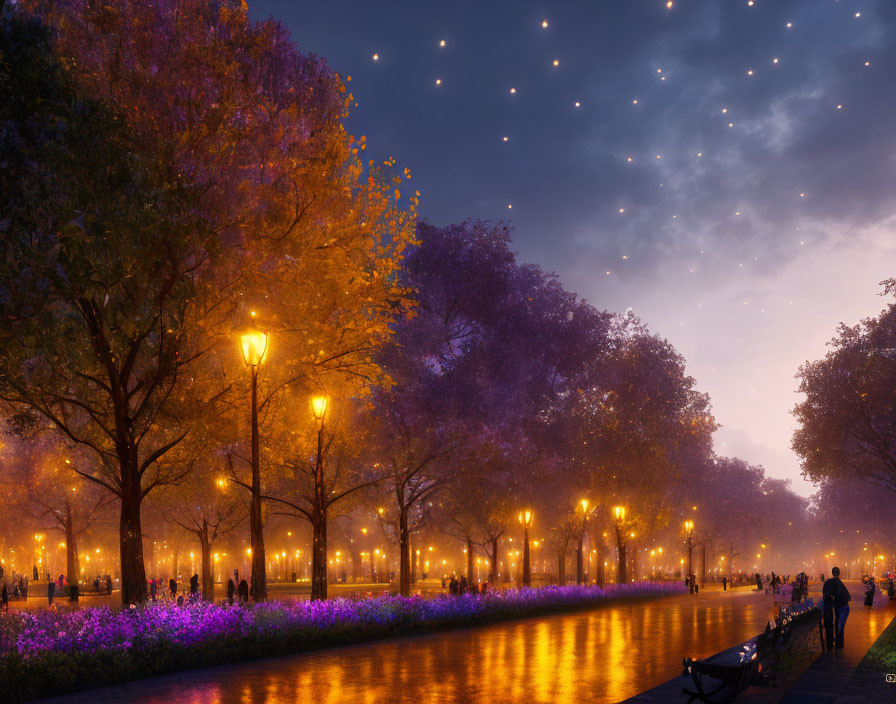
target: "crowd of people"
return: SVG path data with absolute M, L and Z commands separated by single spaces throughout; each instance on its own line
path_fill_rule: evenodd
M 29 584 L 29 579 L 27 575 L 19 574 L 13 571 L 7 574 L 3 566 L 0 564 L 0 609 L 8 611 L 10 599 L 27 599 Z
M 462 596 L 466 594 L 481 595 L 485 594 L 488 589 L 488 581 L 478 582 L 468 581 L 466 575 L 461 575 L 460 579 L 453 573 L 448 583 L 448 591 L 451 596 Z

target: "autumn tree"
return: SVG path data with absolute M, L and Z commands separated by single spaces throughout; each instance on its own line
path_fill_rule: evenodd
M 852 328 L 842 324 L 837 335 L 829 344 L 830 350 L 823 359 L 803 364 L 798 373 L 799 391 L 806 396 L 793 410 L 799 426 L 793 436 L 793 449 L 800 456 L 804 476 L 813 481 L 862 479 L 896 493 L 896 398 L 893 393 L 896 383 L 896 304 L 891 303 L 878 317 L 866 319 Z M 896 279 L 885 282 L 884 294 L 896 294 Z
M 93 451 L 95 461 L 88 466 L 74 466 L 74 471 L 117 496 L 120 504 L 120 536 L 123 603 L 145 600 L 140 510 L 145 495 L 180 476 L 161 469 L 157 461 L 183 438 L 182 428 L 158 425 L 163 407 L 175 389 L 182 364 L 183 325 L 196 271 L 205 263 L 210 230 L 192 213 L 192 197 L 182 181 L 168 179 L 134 151 L 133 137 L 121 115 L 109 105 L 80 93 L 70 72 L 57 60 L 47 29 L 15 12 L 4 19 L 0 119 L 17 127 L 2 144 L 3 227 L 2 318 L 0 325 L 0 396 L 18 412 L 37 414 L 76 445 Z
M 284 424 L 284 433 L 291 436 L 283 441 L 283 447 L 290 448 L 277 463 L 276 478 L 269 483 L 267 492 L 263 496 L 271 512 L 297 517 L 308 522 L 312 530 L 312 563 L 311 600 L 327 599 L 327 535 L 329 520 L 354 508 L 366 489 L 382 481 L 384 472 L 369 454 L 363 415 L 369 411 L 364 404 L 354 405 L 351 400 L 340 400 L 321 395 L 314 398 L 308 407 L 298 403 L 294 406 L 300 410 Z
M 235 336 L 251 323 L 265 328 L 271 343 L 259 390 L 262 419 L 273 418 L 279 392 L 294 383 L 338 379 L 359 389 L 382 381 L 372 352 L 389 335 L 391 322 L 405 312 L 405 297 L 394 276 L 404 245 L 412 239 L 416 193 L 402 195 L 399 185 L 411 175 L 393 173 L 394 163 L 363 163 L 359 157 L 366 140 L 348 135 L 341 122 L 353 100 L 344 80 L 319 57 L 302 54 L 279 22 L 251 22 L 245 4 L 230 0 L 118 0 L 100 5 L 74 0 L 49 3 L 25 0 L 24 4 L 59 30 L 59 52 L 88 94 L 120 107 L 141 157 L 168 181 L 187 184 L 194 201 L 189 209 L 214 234 L 213 242 L 195 253 L 216 247 L 214 266 L 197 266 L 180 326 L 162 326 L 179 332 L 179 360 L 195 362 L 215 371 L 219 386 L 205 394 L 236 417 L 247 402 L 249 376 L 242 373 Z M 262 480 L 252 484 L 253 592 L 262 600 L 266 594 L 260 500 Z
M 233 486 L 228 483 L 226 465 L 233 460 L 217 452 L 207 452 L 199 459 L 187 478 L 177 486 L 168 487 L 156 498 L 166 519 L 194 537 L 199 542 L 201 571 L 200 580 L 203 599 L 211 602 L 214 597 L 214 547 L 216 543 L 237 528 L 245 519 L 245 505 Z
M 572 424 L 579 437 L 571 444 L 581 456 L 581 463 L 588 469 L 591 500 L 625 508 L 625 517 L 617 521 L 611 516 L 617 539 L 618 575 L 627 580 L 626 553 L 631 533 L 640 534 L 648 527 L 669 522 L 673 508 L 666 499 L 667 493 L 689 470 L 689 461 L 696 455 L 707 455 L 711 450 L 711 435 L 717 426 L 711 414 L 708 396 L 694 390 L 695 380 L 685 373 L 685 360 L 667 341 L 649 333 L 637 319 L 617 320 L 612 351 L 606 361 L 606 372 L 600 382 L 582 389 L 577 395 Z
M 66 448 L 61 442 L 52 442 L 52 436 L 45 436 L 32 439 L 29 453 L 22 453 L 19 459 L 26 459 L 29 466 L 24 485 L 27 489 L 29 500 L 36 509 L 39 520 L 49 530 L 59 535 L 66 551 L 66 575 L 69 581 L 76 584 L 80 579 L 79 545 L 81 538 L 91 530 L 97 522 L 104 519 L 108 513 L 107 509 L 115 498 L 96 483 L 84 480 L 72 472 L 71 465 L 82 467 L 94 460 L 92 455 L 74 448 Z

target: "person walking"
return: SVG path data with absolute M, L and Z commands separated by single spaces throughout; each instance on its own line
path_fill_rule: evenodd
M 842 650 L 844 646 L 844 639 L 845 623 L 849 614 L 849 603 L 851 596 L 848 590 L 840 579 L 840 567 L 833 567 L 831 572 L 832 577 L 825 581 L 822 588 L 822 593 L 824 605 L 823 616 L 826 638 L 826 645 L 828 650 Z
M 194 572 L 194 574 L 190 579 L 190 592 L 191 598 L 195 598 L 195 596 L 198 592 L 199 588 L 199 581 L 198 574 Z
M 723 576 L 722 580 L 723 590 L 723 591 L 727 591 L 728 582 L 727 577 L 728 576 Z
M 169 579 L 169 588 L 172 600 L 174 599 L 177 591 L 177 582 L 173 577 Z
M 468 592 L 468 584 L 467 580 L 466 575 L 462 575 L 460 582 L 459 589 L 459 595 L 462 596 Z
M 242 579 L 239 584 L 238 589 L 238 597 L 240 602 L 244 602 L 248 603 L 249 597 L 249 586 L 246 580 Z
M 449 583 L 449 593 L 454 596 L 458 596 L 458 590 L 459 584 L 455 576 L 453 574 Z
M 0 590 L 0 605 L 7 613 L 9 606 L 9 593 L 6 581 L 4 581 Z
M 229 604 L 232 605 L 234 600 L 234 595 L 236 591 L 233 578 L 229 578 L 227 588 L 227 596 Z
M 150 583 L 150 597 L 152 601 L 156 601 L 157 587 L 157 581 L 155 578 L 151 578 Z
M 52 607 L 55 592 L 56 582 L 49 578 L 48 583 L 48 606 Z

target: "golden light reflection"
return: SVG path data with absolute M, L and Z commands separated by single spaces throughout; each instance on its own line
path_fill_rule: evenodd
M 737 599 L 700 605 L 677 598 L 639 604 L 604 607 L 591 611 L 504 623 L 479 629 L 450 632 L 414 639 L 412 648 L 404 639 L 279 659 L 275 668 L 264 662 L 239 664 L 224 673 L 209 674 L 206 684 L 200 671 L 188 685 L 180 679 L 153 693 L 161 700 L 175 700 L 166 687 L 177 687 L 177 698 L 190 703 L 291 704 L 302 699 L 327 704 L 396 702 L 400 704 L 490 704 L 494 702 L 525 702 L 533 704 L 580 704 L 586 691 L 589 703 L 609 704 L 623 700 L 680 674 L 680 655 L 705 657 L 760 632 L 768 616 L 768 603 L 760 596 L 745 594 Z M 873 639 L 886 625 L 885 612 L 873 612 L 867 621 L 857 619 L 854 638 Z

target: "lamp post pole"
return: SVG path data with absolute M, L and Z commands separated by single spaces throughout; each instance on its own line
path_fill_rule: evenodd
M 687 520 L 684 525 L 687 535 L 688 560 L 687 563 L 688 568 L 687 575 L 690 593 L 694 594 L 694 588 L 692 566 L 692 553 L 693 545 L 692 534 L 694 525 L 693 521 Z
M 576 562 L 576 583 L 581 585 L 584 581 L 584 570 L 583 545 L 584 535 L 588 517 L 588 512 L 589 500 L 583 499 L 579 502 L 583 512 L 582 528 L 579 534 L 578 539 Z
M 315 462 L 315 501 L 312 513 L 313 523 L 312 530 L 313 534 L 312 539 L 313 550 L 312 555 L 312 584 L 311 601 L 327 599 L 327 546 L 326 503 L 324 475 L 324 428 L 325 418 L 329 403 L 329 398 L 325 395 L 320 395 L 312 398 L 311 403 L 312 414 L 318 422 L 317 443 L 317 450 Z
M 251 473 L 250 518 L 251 572 L 251 595 L 256 602 L 266 601 L 267 595 L 266 573 L 261 496 L 257 382 L 258 378 L 258 368 L 266 355 L 268 335 L 258 332 L 248 332 L 241 337 L 241 349 L 245 363 L 249 369 L 251 382 Z
M 528 510 L 519 513 L 519 519 L 524 528 L 523 564 L 522 584 L 527 587 L 531 586 L 530 548 L 529 543 L 529 527 L 531 523 L 532 513 Z

